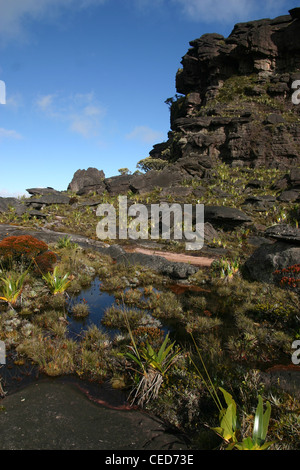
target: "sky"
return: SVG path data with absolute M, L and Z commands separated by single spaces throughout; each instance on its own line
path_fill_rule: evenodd
M 288 14 L 288 10 L 299 5 L 295 0 L 145 0 L 0 0 L 0 196 L 5 197 L 27 194 L 25 189 L 35 187 L 52 187 L 58 190 L 66 190 L 76 170 L 94 167 L 104 171 L 106 177 L 118 175 L 118 170 L 125 167 L 134 173 L 138 160 L 148 157 L 153 145 L 167 140 L 170 127 L 169 109 L 164 101 L 176 94 L 175 77 L 182 58 L 190 47 L 189 42 L 206 33 L 216 32 L 228 37 L 236 23 Z M 5 105 L 3 99 L 3 84 L 5 84 Z

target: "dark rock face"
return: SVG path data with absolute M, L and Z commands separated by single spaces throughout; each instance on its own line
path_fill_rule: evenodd
M 271 245 L 263 245 L 257 249 L 249 259 L 245 263 L 243 267 L 243 274 L 248 280 L 269 283 L 274 283 L 273 275 L 274 271 L 292 266 L 299 263 L 300 257 L 300 247 L 294 244 L 286 243 L 282 241 L 278 241 Z
M 128 411 L 128 406 L 124 397 L 113 390 L 105 391 L 98 395 L 93 396 L 89 389 L 84 389 L 81 383 L 60 379 L 54 382 L 45 378 L 34 382 L 27 387 L 5 397 L 2 403 L 6 410 L 2 414 L 2 421 L 6 431 L 0 443 L 0 450 L 94 450 L 106 452 L 110 451 L 131 449 L 133 453 L 137 450 L 143 451 L 145 447 L 149 451 L 171 449 L 171 452 L 182 450 L 187 451 L 187 446 L 181 436 L 170 432 L 161 420 L 149 416 L 145 413 L 135 410 Z M 100 401 L 101 405 L 96 402 Z
M 105 190 L 105 186 L 103 182 L 105 175 L 103 171 L 95 168 L 89 168 L 86 170 L 77 170 L 74 175 L 73 178 L 68 187 L 68 190 L 72 191 L 79 195 L 87 194 L 91 192 L 95 192 L 101 194 Z
M 300 107 L 292 103 L 292 83 L 300 77 L 300 8 L 295 8 L 288 15 L 276 18 L 237 24 L 228 38 L 218 34 L 206 34 L 190 43 L 191 47 L 182 60 L 182 68 L 178 70 L 176 77 L 177 92 L 183 95 L 172 102 L 171 109 L 171 130 L 168 141 L 162 144 L 157 144 L 150 153 L 150 157 L 168 159 L 179 166 L 187 160 L 191 166 L 199 157 L 202 163 L 205 157 L 210 163 L 221 162 L 236 166 L 287 168 L 300 166 L 300 128 L 299 123 Z
M 30 198 L 26 200 L 26 204 L 37 209 L 43 206 L 44 205 L 67 204 L 69 203 L 70 199 L 69 197 L 61 193 L 56 193 L 58 194 L 52 193 L 54 194 L 46 194 L 38 198 Z
M 291 226 L 287 224 L 280 224 L 270 227 L 264 231 L 264 236 L 267 242 L 267 243 L 261 245 L 245 263 L 243 267 L 243 273 L 245 277 L 252 281 L 272 283 L 274 282 L 273 273 L 278 269 L 284 269 L 300 263 L 300 229 Z
M 126 194 L 129 190 L 137 194 L 145 194 L 151 192 L 156 188 L 167 188 L 183 180 L 183 175 L 178 168 L 174 168 L 171 166 L 160 171 L 156 170 L 152 170 L 142 175 L 123 175 L 111 177 L 104 180 L 105 187 L 110 195 Z
M 237 209 L 223 206 L 204 206 L 204 217 L 206 222 L 210 222 L 213 226 L 222 227 L 225 229 L 234 229 L 235 227 L 243 225 L 252 222 L 252 219 L 241 211 Z
M 267 237 L 278 240 L 300 245 L 300 229 L 291 226 L 286 224 L 279 224 L 281 225 L 277 225 L 270 227 L 265 231 L 264 235 Z M 300 257 L 298 261 L 299 263 L 300 261 Z
M 26 190 L 30 195 L 35 196 L 42 196 L 52 194 L 50 195 L 56 194 L 60 194 L 60 191 L 55 190 L 54 188 L 48 187 L 46 188 L 30 188 Z

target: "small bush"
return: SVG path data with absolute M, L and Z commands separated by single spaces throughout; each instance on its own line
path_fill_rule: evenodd
M 299 289 L 300 287 L 300 264 L 296 264 L 294 265 L 280 270 L 276 270 L 273 274 L 275 282 L 281 286 L 281 287 L 285 287 L 289 289 Z
M 48 244 L 29 235 L 23 235 L 21 236 L 13 236 L 5 238 L 0 242 L 0 259 L 3 267 L 6 268 L 10 267 L 15 264 L 17 264 L 24 268 L 28 268 L 31 264 L 35 271 L 44 273 L 50 271 L 53 265 L 56 261 L 56 255 L 48 249 Z

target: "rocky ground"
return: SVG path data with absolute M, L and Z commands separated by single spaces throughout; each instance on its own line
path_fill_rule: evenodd
M 5 408 L 1 413 L 1 435 L 0 450 L 95 450 L 110 451 L 125 450 L 129 451 L 144 450 L 171 450 L 175 451 L 188 449 L 183 436 L 175 432 L 171 432 L 163 422 L 142 412 L 131 410 L 122 410 L 122 406 L 110 407 L 98 399 L 91 399 L 85 391 L 76 384 L 61 380 L 56 381 L 44 379 L 33 383 L 24 389 L 17 392 L 1 401 L 1 407 Z

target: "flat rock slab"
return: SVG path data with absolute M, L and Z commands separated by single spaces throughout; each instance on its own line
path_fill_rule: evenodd
M 171 450 L 184 450 L 188 448 L 177 436 L 167 432 L 163 423 L 142 412 L 134 410 L 126 411 L 107 408 L 92 401 L 77 387 L 71 384 L 45 380 L 35 382 L 22 390 L 7 396 L 0 401 L 0 405 L 5 408 L 0 413 L 1 426 L 0 435 L 0 450 Z

